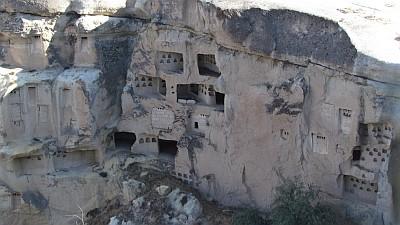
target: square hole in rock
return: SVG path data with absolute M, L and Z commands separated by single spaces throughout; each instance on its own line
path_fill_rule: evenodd
M 130 150 L 132 145 L 134 144 L 136 140 L 136 136 L 134 133 L 126 132 L 116 132 L 114 135 L 115 148 L 120 149 Z
M 198 54 L 198 64 L 199 74 L 205 76 L 210 76 L 217 77 L 221 75 L 221 74 L 217 65 L 216 66 L 216 62 L 215 55 L 207 54 Z
M 158 65 L 159 69 L 167 73 L 175 73 L 182 74 L 184 69 L 184 63 L 183 54 L 179 53 L 171 52 L 159 52 L 158 55 Z
M 178 151 L 177 142 L 178 141 L 171 140 L 167 140 L 159 139 L 158 142 L 159 151 L 159 155 L 160 159 L 165 160 L 170 162 L 174 162 Z

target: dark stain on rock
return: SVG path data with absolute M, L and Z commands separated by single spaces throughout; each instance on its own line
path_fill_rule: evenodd
M 283 98 L 275 98 L 272 102 L 271 104 L 266 104 L 266 108 L 268 113 L 272 113 L 276 110 L 274 109 L 281 108 L 285 103 L 285 102 Z
M 95 41 L 95 45 L 98 62 L 99 66 L 103 73 L 101 77 L 101 82 L 104 87 L 107 91 L 109 93 L 116 97 L 110 105 L 118 104 L 120 100 L 119 96 L 122 94 L 123 87 L 125 86 L 126 80 L 127 70 L 130 63 L 130 57 L 132 53 L 133 45 L 135 39 L 131 37 L 127 37 L 121 36 L 123 37 L 112 38 L 112 39 L 97 37 Z
M 22 198 L 25 202 L 30 204 L 34 206 L 36 208 L 40 210 L 43 210 L 47 208 L 48 206 L 48 200 L 39 192 L 32 191 L 28 191 L 23 193 Z
M 181 200 L 180 199 L 180 203 L 182 204 L 183 207 L 188 201 L 188 200 L 187 196 L 183 196 Z
M 349 37 L 343 29 L 335 22 L 319 17 L 310 15 L 296 11 L 276 9 L 268 11 L 257 9 L 250 9 L 237 13 L 225 12 L 223 28 L 233 41 L 239 44 L 245 45 L 252 51 L 258 52 L 267 55 L 287 55 L 307 58 L 340 66 L 353 66 L 357 52 Z

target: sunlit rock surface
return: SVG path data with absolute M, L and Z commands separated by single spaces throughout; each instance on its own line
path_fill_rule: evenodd
M 0 3 L 0 218 L 0 224 L 68 224 L 75 219 L 68 216 L 80 213 L 79 207 L 86 212 L 104 205 L 108 199 L 131 194 L 124 186 L 119 159 L 126 163 L 128 155 L 138 154 L 142 156 L 129 159 L 131 163 L 149 159 L 159 160 L 162 170 L 196 188 L 208 199 L 230 206 L 248 206 L 268 211 L 273 200 L 274 188 L 286 177 L 300 177 L 304 182 L 320 186 L 326 200 L 334 204 L 348 216 L 365 225 L 399 224 L 400 205 L 399 201 L 400 181 L 398 174 L 400 110 L 400 5 L 395 1 L 349 1 L 341 0 L 324 2 L 313 0 L 292 1 L 276 0 L 112 0 L 81 1 L 61 0 L 5 0 Z

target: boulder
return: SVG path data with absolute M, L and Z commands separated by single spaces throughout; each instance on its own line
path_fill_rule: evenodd
M 186 216 L 188 221 L 194 221 L 199 218 L 202 214 L 202 207 L 199 200 L 192 194 L 183 192 L 178 188 L 177 188 L 168 195 L 168 204 L 171 209 L 173 214 L 177 216 L 182 219 L 182 214 Z
M 158 187 L 157 186 L 156 190 L 159 195 L 164 196 L 170 193 L 171 192 L 171 188 L 170 187 L 165 185 L 162 185 Z
M 140 193 L 145 189 L 145 184 L 139 181 L 133 180 L 135 179 L 131 179 L 127 181 L 124 181 L 123 184 L 123 196 L 125 201 L 130 202 L 138 197 L 139 197 Z

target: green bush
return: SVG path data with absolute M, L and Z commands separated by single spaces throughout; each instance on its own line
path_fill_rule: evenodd
M 233 225 L 267 225 L 266 221 L 262 218 L 256 210 L 250 209 L 243 209 L 243 210 L 239 212 L 233 216 Z
M 297 179 L 293 180 L 285 179 L 283 184 L 277 187 L 276 192 L 275 201 L 274 201 L 270 219 L 273 225 L 331 225 L 335 224 L 335 214 L 331 208 L 321 205 L 319 201 L 320 200 L 319 195 L 320 191 L 312 186 L 307 186 L 305 185 Z

